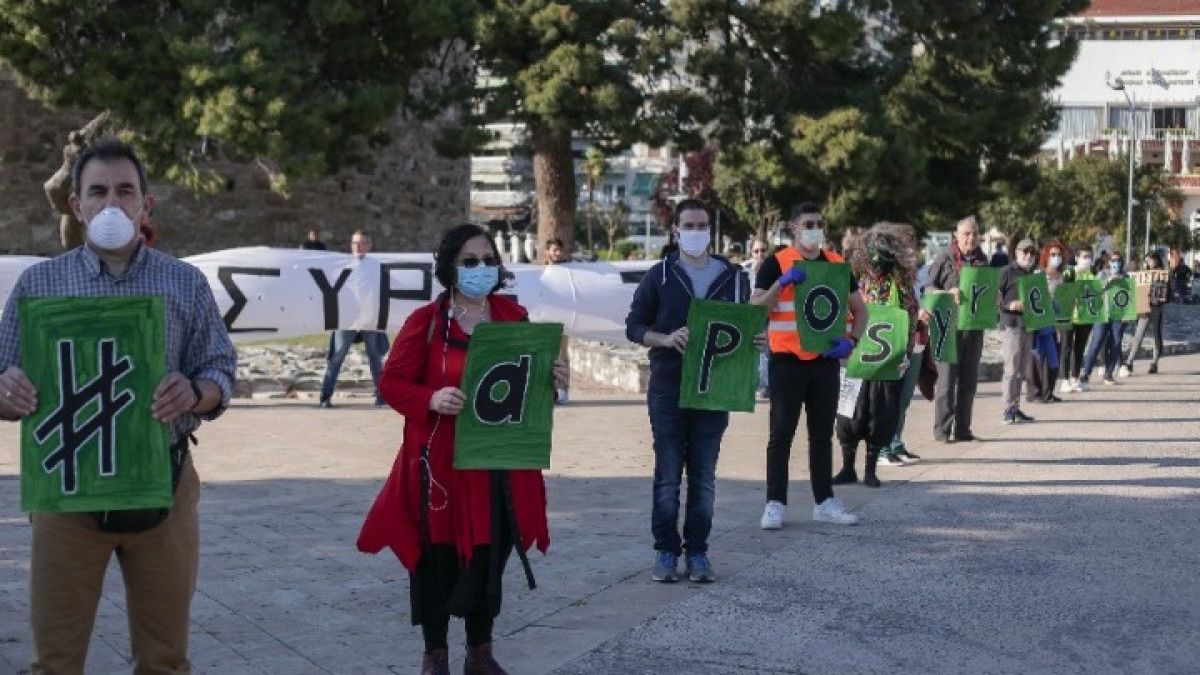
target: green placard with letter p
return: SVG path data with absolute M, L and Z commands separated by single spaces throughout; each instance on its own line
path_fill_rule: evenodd
M 794 286 L 794 308 L 802 349 L 820 354 L 831 349 L 835 340 L 846 335 L 845 319 L 848 312 L 847 296 L 851 281 L 851 267 L 845 263 L 835 263 L 822 261 L 805 261 L 797 263 L 806 273 L 805 281 Z
M 688 344 L 684 353 L 680 392 L 680 408 L 707 410 L 753 412 L 759 361 L 761 350 L 754 345 L 754 336 L 765 331 L 768 309 L 764 306 L 709 300 L 693 299 L 690 304 L 687 323 L 689 334 Z
M 153 419 L 151 412 L 154 393 L 166 374 L 164 311 L 162 296 L 107 296 L 22 298 L 18 304 L 21 367 L 38 391 L 38 409 L 21 422 L 21 509 L 29 512 L 71 512 L 168 508 L 173 502 L 167 426 Z
M 1023 306 L 1022 316 L 1026 332 L 1033 332 L 1055 324 L 1055 313 L 1053 307 L 1053 299 L 1049 291 L 1047 277 L 1042 273 L 1035 273 L 1022 276 L 1018 278 L 1018 294 Z
M 999 281 L 999 268 L 991 267 L 971 267 L 963 266 L 960 271 L 960 296 L 958 320 L 958 330 L 986 330 L 995 329 L 998 325 L 998 311 L 997 292 Z
M 553 368 L 559 354 L 563 325 L 554 323 L 507 322 L 487 322 L 478 325 L 470 339 L 461 387 L 466 397 L 465 405 L 457 417 L 454 459 L 455 469 L 548 469 L 550 462 L 554 393 Z

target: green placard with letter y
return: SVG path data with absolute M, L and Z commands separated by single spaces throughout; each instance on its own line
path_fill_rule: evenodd
M 155 296 L 23 298 L 18 304 L 21 366 L 38 391 L 38 409 L 21 423 L 21 508 L 25 511 L 67 512 L 162 508 L 172 505 L 168 428 L 151 416 L 153 395 L 166 373 L 164 314 L 163 297 Z

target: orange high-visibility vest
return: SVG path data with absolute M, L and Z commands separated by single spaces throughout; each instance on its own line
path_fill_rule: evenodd
M 794 300 L 794 285 L 790 285 L 780 291 L 776 303 L 771 309 L 769 315 L 768 338 L 770 351 L 774 353 L 792 353 L 802 360 L 811 360 L 819 357 L 818 353 L 804 350 L 801 345 L 796 318 Z M 803 255 L 793 247 L 789 246 L 774 255 L 783 274 L 792 269 L 793 263 L 804 260 Z M 844 258 L 839 254 L 829 251 L 824 251 L 824 259 L 829 262 L 844 262 Z M 848 311 L 846 318 L 847 334 L 850 334 L 852 319 Z

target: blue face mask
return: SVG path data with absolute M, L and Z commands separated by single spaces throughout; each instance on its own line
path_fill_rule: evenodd
M 461 266 L 457 266 L 457 286 L 460 292 L 470 298 L 476 299 L 484 297 L 490 293 L 496 286 L 499 279 L 499 266 L 488 266 L 480 264 L 475 267 L 469 268 Z
M 1120 272 L 1122 266 L 1120 261 L 1115 260 L 1110 262 L 1110 268 L 1112 272 Z

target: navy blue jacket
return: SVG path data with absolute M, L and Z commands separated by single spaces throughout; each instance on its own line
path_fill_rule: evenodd
M 674 253 L 650 268 L 643 277 L 635 293 L 626 322 L 626 337 L 634 343 L 641 344 L 647 331 L 668 334 L 686 325 L 691 300 L 696 297 L 690 278 L 679 262 L 678 254 Z M 649 352 L 651 370 L 649 388 L 650 392 L 668 392 L 678 394 L 681 378 L 682 354 L 671 348 L 654 347 Z M 735 302 L 748 302 L 750 284 L 745 270 L 720 256 L 712 255 L 713 259 L 724 264 L 726 268 L 711 285 L 705 298 Z

